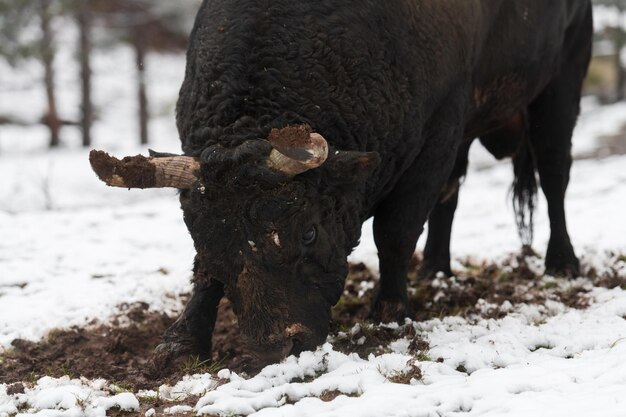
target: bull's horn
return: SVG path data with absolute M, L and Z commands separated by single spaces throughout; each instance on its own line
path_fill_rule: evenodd
M 294 176 L 309 170 L 319 167 L 326 161 L 328 154 L 328 145 L 326 141 L 320 134 L 314 133 L 308 125 L 301 125 L 297 126 L 292 126 L 281 129 L 272 129 L 268 139 L 274 149 L 271 152 L 267 162 L 267 166 L 291 176 Z
M 186 156 L 146 157 L 140 155 L 124 158 L 120 160 L 102 151 L 92 150 L 89 156 L 90 163 L 94 171 L 101 180 L 110 186 L 129 188 L 155 188 L 170 187 L 182 189 L 190 189 L 197 180 L 200 167 L 199 161 L 195 158 Z

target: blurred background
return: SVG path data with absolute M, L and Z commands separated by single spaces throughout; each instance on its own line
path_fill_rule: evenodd
M 171 117 L 177 90 L 182 79 L 187 41 L 200 0 L 0 0 L 0 152 L 35 150 L 44 148 L 90 146 L 102 135 L 113 133 L 100 127 L 105 124 L 124 128 L 115 133 L 116 141 L 131 140 L 145 145 L 159 128 L 157 120 L 164 115 Z

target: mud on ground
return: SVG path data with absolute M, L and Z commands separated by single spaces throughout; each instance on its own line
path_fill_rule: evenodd
M 51 331 L 43 341 L 14 340 L 12 349 L 0 355 L 0 381 L 10 383 L 9 390 L 19 392 L 42 376 L 102 378 L 126 390 L 155 389 L 163 383 L 174 384 L 186 374 L 209 372 L 215 374 L 221 367 L 241 372 L 245 355 L 239 337 L 236 319 L 228 302 L 224 300 L 220 305 L 219 317 L 213 337 L 213 362 L 203 362 L 194 357 L 186 358 L 165 377 L 155 379 L 145 372 L 149 367 L 149 359 L 164 332 L 175 319 L 162 313 L 151 311 L 147 303 L 120 306 L 120 314 L 108 323 Z M 615 255 L 613 266 L 601 272 L 583 264 L 585 279 L 569 280 L 562 278 L 543 277 L 538 273 L 542 260 L 533 255 L 512 257 L 498 265 L 485 263 L 479 264 L 466 260 L 456 277 L 416 278 L 421 257 L 415 256 L 409 276 L 410 298 L 418 321 L 455 315 L 471 318 L 503 318 L 514 304 L 544 304 L 548 300 L 559 301 L 573 308 L 587 308 L 589 300 L 587 295 L 593 286 L 612 288 L 618 286 L 626 289 L 626 256 Z M 428 343 L 416 334 L 413 326 L 384 326 L 369 322 L 368 317 L 375 294 L 376 276 L 362 264 L 351 265 L 343 296 L 333 310 L 330 338 L 336 349 L 348 353 L 355 352 L 364 357 L 371 353 L 379 354 L 387 351 L 390 342 L 405 337 L 411 340 L 410 353 L 418 359 L 427 360 Z M 416 366 L 408 375 L 398 375 L 398 382 L 420 377 L 420 371 Z M 142 404 L 142 408 L 163 407 L 162 403 Z
M 214 361 L 204 362 L 195 357 L 186 358 L 166 376 L 156 379 L 149 372 L 150 358 L 154 349 L 159 343 L 166 329 L 174 322 L 175 318 L 159 312 L 151 311 L 147 303 L 138 303 L 120 306 L 120 313 L 108 323 L 85 327 L 73 327 L 69 329 L 53 330 L 42 340 L 38 342 L 17 339 L 12 342 L 12 349 L 5 353 L 0 369 L 0 380 L 7 383 L 22 382 L 34 382 L 42 376 L 60 377 L 66 375 L 72 377 L 83 376 L 90 379 L 103 378 L 120 387 L 131 390 L 158 388 L 161 384 L 178 382 L 184 375 L 202 372 L 213 372 L 227 366 L 238 370 L 239 360 L 243 352 L 239 344 L 235 317 L 228 302 L 223 302 L 220 306 L 220 318 L 214 333 Z

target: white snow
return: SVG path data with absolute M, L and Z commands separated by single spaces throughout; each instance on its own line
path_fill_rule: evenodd
M 558 416 L 591 415 L 614 416 L 622 415 L 626 405 L 623 389 L 626 382 L 626 319 L 626 292 L 617 289 L 594 291 L 595 302 L 587 311 L 574 310 L 558 305 L 555 310 L 536 307 L 521 307 L 502 320 L 481 320 L 476 324 L 454 317 L 411 324 L 431 342 L 430 357 L 443 359 L 442 363 L 427 361 L 419 362 L 424 378 L 406 385 L 392 383 L 387 379 L 395 372 L 402 371 L 413 358 L 404 351 L 361 359 L 355 355 L 347 355 L 334 351 L 329 343 L 313 353 L 305 352 L 297 359 L 291 356 L 280 365 L 268 366 L 260 375 L 248 380 L 236 379 L 208 393 L 195 406 L 200 414 L 236 414 L 266 416 L 321 416 L 344 415 L 372 416 L 503 415 L 541 415 Z M 337 390 L 355 397 L 341 396 L 329 403 L 314 398 L 327 391 Z M 323 370 L 323 375 L 307 383 L 289 381 L 313 375 Z M 457 371 L 462 364 L 468 373 Z
M 18 410 L 26 410 L 26 412 L 17 413 L 18 417 L 32 414 L 50 416 L 78 416 L 99 417 L 105 415 L 106 410 L 116 407 L 123 411 L 137 411 L 139 407 L 139 402 L 133 394 L 128 392 L 110 395 L 104 380 L 89 381 L 83 378 L 79 379 L 71 379 L 67 376 L 58 379 L 47 377 L 40 378 L 32 388 L 27 388 L 23 394 L 8 395 L 4 386 L 0 384 L 0 416 L 15 415 Z
M 499 308 L 509 314 L 500 320 L 451 317 L 407 324 L 430 342 L 429 360 L 417 361 L 424 378 L 403 385 L 389 381 L 418 360 L 408 353 L 408 340 L 402 338 L 390 344 L 390 352 L 365 359 L 335 351 L 331 343 L 266 368 L 249 380 L 226 369 L 218 373 L 187 376 L 173 386 L 154 387 L 154 391 L 115 393 L 108 381 L 45 377 L 27 386 L 23 394 L 7 394 L 8 386 L 0 381 L 0 417 L 19 415 L 60 416 L 104 416 L 110 407 L 138 411 L 143 399 L 154 396 L 174 403 L 164 411 L 171 413 L 194 411 L 200 414 L 272 416 L 511 416 L 624 417 L 626 405 L 626 290 L 590 288 L 590 307 L 580 311 L 552 301 L 543 306 L 502 304 Z M 70 127 L 64 129 L 65 148 L 51 152 L 45 151 L 46 133 L 42 127 L 0 127 L 0 304 L 0 357 L 16 338 L 37 340 L 53 329 L 108 320 L 122 303 L 145 302 L 153 309 L 173 314 L 181 308 L 179 295 L 188 289 L 194 249 L 182 220 L 176 194 L 170 191 L 129 191 L 107 188 L 98 181 L 89 168 L 86 151 L 78 148 L 78 131 Z M 626 251 L 626 155 L 575 161 L 567 197 L 568 221 L 573 244 L 584 263 L 600 271 Z M 472 148 L 470 170 L 462 189 L 452 237 L 453 257 L 497 262 L 520 249 L 507 192 L 513 178 L 510 162 L 495 162 L 478 144 Z M 96 146 L 120 155 L 147 152 L 135 144 L 133 72 L 131 52 L 123 48 L 100 54 L 96 60 L 96 102 L 104 110 L 94 132 Z M 174 126 L 173 105 L 185 66 L 182 56 L 153 56 L 148 67 L 156 116 L 151 123 L 155 149 L 176 152 L 179 146 Z M 43 110 L 43 98 L 35 81 L 41 72 L 33 65 L 21 72 L 2 67 L 0 111 L 28 120 Z M 574 155 L 585 156 L 599 149 L 598 137 L 617 133 L 626 122 L 626 105 L 599 106 L 586 99 L 574 139 Z M 61 58 L 67 67 L 61 76 L 61 108 L 67 118 L 76 116 L 77 95 L 73 85 L 77 72 L 68 53 Z M 364 225 L 362 243 L 349 258 L 377 270 L 377 255 L 369 222 Z M 543 255 L 550 232 L 545 203 L 541 196 L 536 218 L 535 249 Z M 344 393 L 325 403 L 318 397 L 335 390 Z M 622 262 L 620 276 L 626 276 L 626 262 Z M 440 281 L 441 290 L 454 281 Z M 157 415 L 154 409 L 145 411 L 146 416 Z M 532 266 L 541 273 L 541 263 Z M 197 402 L 186 399 L 199 395 Z
M 127 392 L 115 395 L 111 397 L 102 397 L 98 399 L 97 404 L 98 406 L 103 408 L 106 410 L 116 407 L 123 411 L 139 411 L 139 402 L 135 396 L 131 393 Z

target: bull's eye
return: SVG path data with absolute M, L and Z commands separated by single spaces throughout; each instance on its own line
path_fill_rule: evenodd
M 312 226 L 302 234 L 302 243 L 305 245 L 310 245 L 315 242 L 317 234 L 316 226 Z

